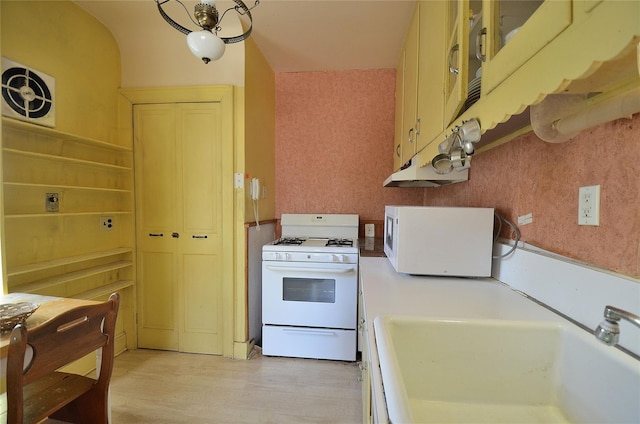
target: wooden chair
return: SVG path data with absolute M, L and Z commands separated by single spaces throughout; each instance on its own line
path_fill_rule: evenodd
M 118 293 L 113 293 L 107 302 L 94 305 L 79 307 L 53 318 L 28 332 L 24 325 L 18 325 L 12 330 L 7 361 L 7 392 L 3 400 L 8 424 L 36 423 L 48 417 L 72 423 L 108 424 L 108 388 L 113 368 L 114 350 L 114 333 L 120 298 Z M 59 368 L 91 353 L 101 348 L 101 360 L 97 379 L 58 371 Z M 29 344 L 33 350 L 33 359 L 25 365 L 25 353 Z

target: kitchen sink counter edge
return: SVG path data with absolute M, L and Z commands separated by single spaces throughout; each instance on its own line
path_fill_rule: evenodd
M 366 341 L 370 359 L 370 365 L 372 396 L 372 411 L 374 422 L 387 423 L 388 419 L 377 350 L 375 339 L 374 320 L 377 316 L 392 315 L 418 316 L 439 319 L 499 319 L 525 321 L 568 322 L 558 315 L 519 294 L 508 286 L 492 278 L 470 278 L 419 276 L 397 273 L 386 258 L 365 257 L 360 259 L 360 273 L 363 295 L 363 311 L 368 333 Z

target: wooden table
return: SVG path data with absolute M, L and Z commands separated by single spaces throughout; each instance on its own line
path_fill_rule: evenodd
M 100 302 L 80 299 L 64 298 L 22 293 L 13 293 L 0 296 L 0 304 L 24 302 L 28 302 L 41 305 L 27 320 L 26 323 L 28 329 L 36 327 L 46 321 L 60 314 L 76 307 L 99 303 Z M 8 349 L 10 338 L 10 331 L 0 333 L 0 358 L 6 358 L 8 354 Z

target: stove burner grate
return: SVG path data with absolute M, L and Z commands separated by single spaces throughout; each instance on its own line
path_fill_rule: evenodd
M 333 238 L 328 240 L 326 246 L 341 246 L 352 247 L 353 245 L 353 240 L 351 239 L 346 239 L 344 238 L 340 239 L 336 238 Z
M 306 240 L 305 238 L 297 237 L 282 237 L 274 242 L 273 244 L 276 245 L 302 245 L 302 243 Z

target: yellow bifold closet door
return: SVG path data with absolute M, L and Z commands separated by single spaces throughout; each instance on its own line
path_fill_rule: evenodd
M 232 162 L 232 158 L 224 158 L 220 105 L 216 103 L 175 103 L 134 105 L 134 131 L 138 296 L 138 347 L 198 353 L 222 354 L 222 315 L 221 310 L 222 274 L 222 175 Z

